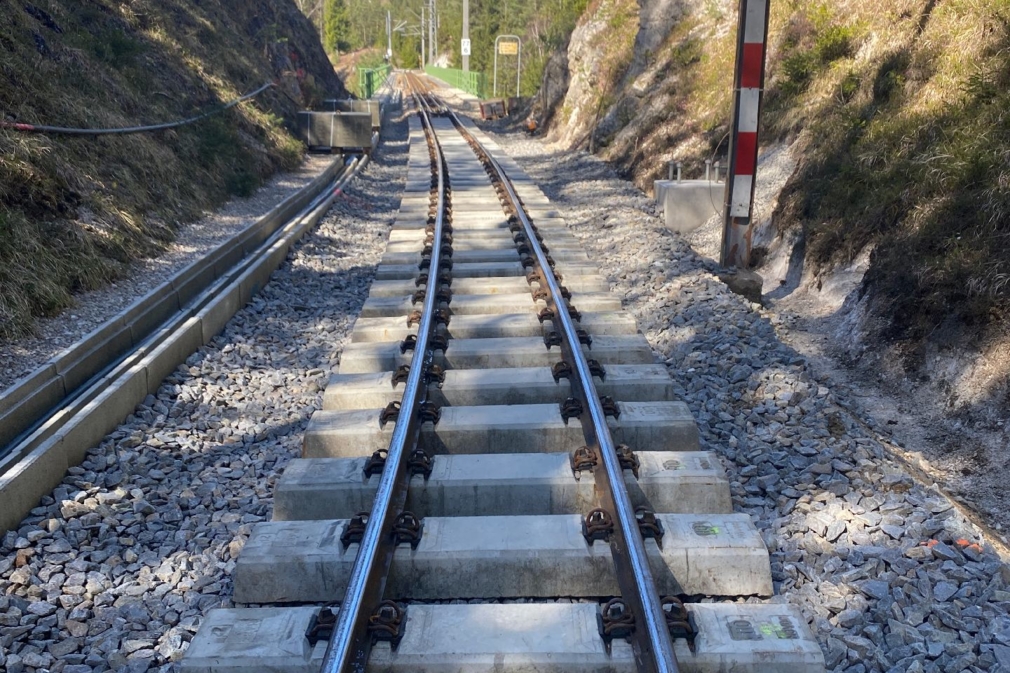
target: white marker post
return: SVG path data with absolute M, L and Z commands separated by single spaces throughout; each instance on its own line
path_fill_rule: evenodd
M 720 263 L 726 267 L 748 268 L 752 242 L 752 217 L 758 147 L 758 129 L 763 89 L 770 0 L 740 0 L 737 52 L 734 85 L 734 108 L 729 157 L 729 171 L 726 182 L 723 241 Z
M 471 52 L 469 34 L 469 0 L 462 0 L 462 37 L 461 42 L 462 70 L 469 73 L 469 59 Z

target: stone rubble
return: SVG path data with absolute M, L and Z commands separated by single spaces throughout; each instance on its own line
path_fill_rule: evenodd
M 594 157 L 582 153 L 562 152 L 514 132 L 492 136 L 527 172 L 565 214 L 567 222 L 596 261 L 678 383 L 677 393 L 691 408 L 701 430 L 703 448 L 720 453 L 729 474 L 736 509 L 751 515 L 769 547 L 777 595 L 770 600 L 792 602 L 805 612 L 825 651 L 828 670 L 840 673 L 942 673 L 1010 670 L 1010 570 L 983 537 L 938 491 L 910 479 L 877 439 L 888 432 L 871 418 L 853 419 L 826 378 L 776 337 L 777 316 L 733 293 L 718 280 L 716 263 L 698 256 L 679 236 L 662 227 L 662 213 L 652 201 Z
M 300 454 L 302 433 L 312 412 L 321 406 L 321 393 L 361 308 L 397 210 L 406 173 L 407 127 L 402 119 L 389 125 L 377 157 L 355 180 L 320 225 L 294 248 L 269 285 L 227 325 L 226 330 L 168 377 L 156 394 L 148 396 L 124 425 L 106 438 L 24 521 L 19 529 L 0 537 L 0 670 L 10 673 L 169 672 L 185 650 L 209 609 L 230 605 L 231 572 L 254 523 L 271 518 L 273 486 L 285 463 Z

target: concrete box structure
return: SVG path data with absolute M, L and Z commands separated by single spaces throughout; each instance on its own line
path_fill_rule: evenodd
M 485 101 L 480 103 L 480 107 L 481 119 L 486 120 L 497 119 L 506 116 L 506 112 L 505 101 L 500 99 L 496 99 Z
M 675 181 L 663 180 L 654 182 L 654 188 L 657 204 L 663 206 L 666 226 L 672 230 L 681 233 L 687 233 L 699 227 L 714 215 L 722 215 L 724 205 L 726 184 L 707 180 L 689 180 Z
M 372 114 L 367 112 L 329 112 L 301 111 L 299 115 L 299 125 L 302 135 L 310 150 L 325 151 L 345 150 L 354 151 L 365 151 L 371 147 L 372 124 Z
M 385 642 L 373 647 L 367 670 L 371 673 L 444 673 L 449 670 L 461 673 L 475 673 L 496 670 L 520 673 L 636 673 L 632 645 L 618 638 L 608 653 L 597 628 L 598 605 L 553 603 L 547 604 L 496 604 L 412 605 L 407 609 L 404 637 L 395 651 Z M 687 604 L 687 608 L 700 632 L 694 653 L 683 638 L 673 644 L 681 672 L 688 673 L 825 673 L 824 656 L 800 611 L 795 606 L 774 604 Z M 211 610 L 178 667 L 182 673 L 242 673 L 249 671 L 280 673 L 318 673 L 328 641 L 311 644 L 304 635 L 318 607 L 300 607 Z
M 360 99 L 330 99 L 323 101 L 326 112 L 367 112 L 371 114 L 372 118 L 372 126 L 373 130 L 377 130 L 381 127 L 382 111 L 381 105 L 379 101 L 370 99 L 358 100 Z

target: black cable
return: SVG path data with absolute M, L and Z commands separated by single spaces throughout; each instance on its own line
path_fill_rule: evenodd
M 89 129 L 27 124 L 0 120 L 0 127 L 28 133 L 50 133 L 68 135 L 80 135 L 89 136 L 119 134 L 129 134 L 170 129 L 194 123 L 215 114 L 222 112 L 258 95 L 269 88 L 274 87 L 276 83 L 270 82 L 253 91 L 238 98 L 218 108 L 194 117 L 178 121 L 154 125 L 104 129 Z

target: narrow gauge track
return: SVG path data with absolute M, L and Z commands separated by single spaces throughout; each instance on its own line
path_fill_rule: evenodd
M 727 480 L 715 456 L 698 450 L 698 432 L 684 404 L 671 401 L 671 379 L 556 212 L 531 181 L 475 129 L 439 103 L 420 79 L 406 76 L 414 104 L 407 188 L 381 265 L 348 347 L 305 436 L 303 458 L 290 464 L 276 488 L 274 521 L 256 527 L 233 571 L 236 603 L 301 605 L 212 611 L 179 666 L 187 673 L 237 671 L 648 671 L 824 671 L 823 657 L 802 616 L 789 605 L 738 600 L 773 593 L 767 550 L 748 516 L 732 513 Z

